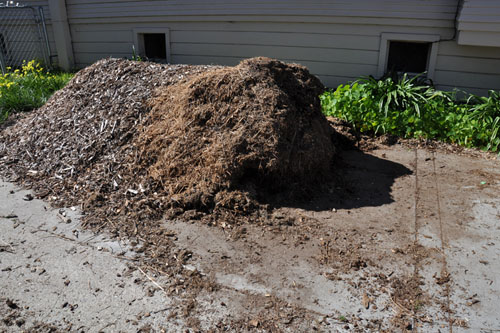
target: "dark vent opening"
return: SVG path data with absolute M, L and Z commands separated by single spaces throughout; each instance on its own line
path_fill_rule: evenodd
M 391 41 L 389 47 L 389 52 L 387 68 L 388 73 L 389 72 L 421 73 L 427 71 L 430 48 L 431 43 L 405 42 L 395 41 Z
M 153 60 L 155 59 L 162 60 L 166 60 L 166 41 L 165 34 L 161 33 L 143 33 L 144 43 L 144 49 L 146 57 Z

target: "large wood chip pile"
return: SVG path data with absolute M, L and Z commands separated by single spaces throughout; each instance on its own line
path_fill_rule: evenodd
M 261 204 L 276 192 L 302 190 L 326 176 L 330 170 L 335 151 L 331 129 L 321 112 L 318 97 L 324 88 L 319 80 L 300 65 L 289 65 L 267 58 L 257 58 L 244 61 L 236 67 L 165 65 L 106 58 L 79 72 L 64 89 L 60 90 L 41 108 L 34 111 L 0 133 L 0 161 L 3 175 L 34 189 L 38 197 L 47 198 L 57 205 L 80 205 L 87 214 L 83 223 L 94 228 L 109 227 L 114 233 L 126 236 L 137 235 L 141 229 L 147 232 L 167 211 L 173 216 L 188 213 L 184 217 L 216 220 L 224 211 L 226 223 L 233 223 L 227 215 L 232 215 L 235 224 L 242 215 L 247 222 L 253 213 L 263 209 Z

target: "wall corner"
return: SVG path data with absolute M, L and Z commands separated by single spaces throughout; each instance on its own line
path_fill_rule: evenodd
M 74 68 L 75 64 L 70 29 L 68 21 L 65 0 L 48 0 L 49 7 L 57 52 L 58 64 L 61 68 L 68 71 Z

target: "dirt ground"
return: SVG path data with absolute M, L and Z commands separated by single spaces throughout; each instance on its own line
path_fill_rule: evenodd
M 354 331 L 487 332 L 500 330 L 500 314 L 496 308 L 500 293 L 500 241 L 500 160 L 423 148 L 398 145 L 382 146 L 369 152 L 350 150 L 340 153 L 345 176 L 331 194 L 292 205 L 276 207 L 270 218 L 274 223 L 237 226 L 215 227 L 185 220 L 162 221 L 177 249 L 174 255 L 187 272 L 200 275 L 207 285 L 190 293 L 183 290 L 184 275 L 160 274 L 146 270 L 138 264 L 141 253 L 131 251 L 130 244 L 81 230 L 77 208 L 53 209 L 7 181 L 0 184 L 0 332 L 117 332 L 204 331 L 308 332 L 312 331 L 335 332 Z

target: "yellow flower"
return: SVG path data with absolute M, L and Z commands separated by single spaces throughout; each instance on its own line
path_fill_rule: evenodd
M 39 64 L 36 60 L 32 60 L 28 62 L 27 63 L 24 59 L 21 70 L 21 76 L 26 76 L 32 74 L 36 75 L 38 76 L 43 74 L 44 70 L 40 63 Z

